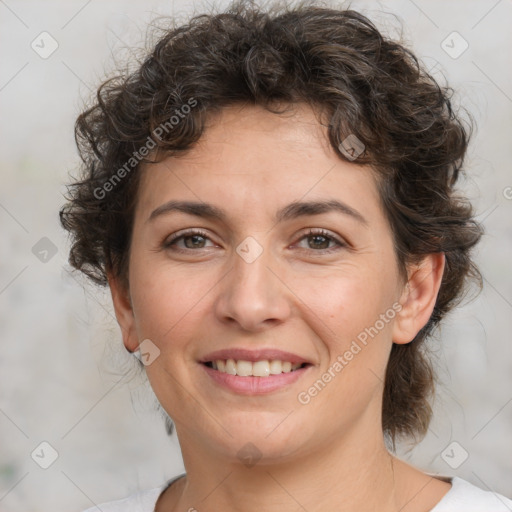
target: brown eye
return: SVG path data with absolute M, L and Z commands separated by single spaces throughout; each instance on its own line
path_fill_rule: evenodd
M 312 246 L 317 249 L 327 249 L 329 245 L 330 241 L 329 238 L 322 235 L 308 235 L 308 239 Z
M 205 232 L 192 230 L 186 232 L 178 233 L 174 235 L 169 239 L 164 242 L 163 247 L 169 249 L 167 248 L 177 247 L 176 251 L 177 250 L 189 250 L 202 249 L 207 247 L 205 242 L 210 239 Z M 183 241 L 185 247 L 179 247 L 178 243 Z
M 322 229 L 318 230 L 310 229 L 306 234 L 302 236 L 300 240 L 307 240 L 307 245 L 306 249 L 310 249 L 316 252 L 330 252 L 334 250 L 337 250 L 342 247 L 346 247 L 347 245 L 336 237 L 332 235 L 328 232 Z M 330 247 L 328 245 L 334 243 L 335 245 Z

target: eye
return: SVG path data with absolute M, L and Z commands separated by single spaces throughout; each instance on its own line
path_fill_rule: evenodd
M 187 230 L 189 231 L 175 233 L 169 238 L 165 240 L 163 244 L 163 248 L 178 247 L 177 249 L 175 250 L 181 251 L 198 249 L 202 249 L 206 247 L 205 244 L 206 240 L 209 240 L 208 235 L 204 231 L 198 230 Z M 183 241 L 186 247 L 179 247 L 178 246 L 178 242 L 180 242 Z
M 163 242 L 162 247 L 166 249 L 172 248 L 172 250 L 183 251 L 207 248 L 206 241 L 209 240 L 211 241 L 206 232 L 199 230 L 190 230 L 183 232 L 177 232 Z M 305 240 L 309 241 L 307 249 L 312 249 L 318 253 L 329 253 L 343 247 L 347 247 L 347 244 L 343 242 L 325 230 L 311 228 L 300 239 L 300 241 Z M 184 242 L 184 247 L 178 244 Z M 334 247 L 328 247 L 334 242 Z
M 302 236 L 300 240 L 307 240 L 309 243 L 307 248 L 313 248 L 315 252 L 331 252 L 337 250 L 341 247 L 347 247 L 347 244 L 340 240 L 336 237 L 331 234 L 327 231 L 322 229 L 310 229 L 307 233 Z M 329 248 L 329 243 L 334 243 L 336 246 Z

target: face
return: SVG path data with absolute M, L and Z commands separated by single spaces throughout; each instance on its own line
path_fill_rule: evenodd
M 234 458 L 247 441 L 253 443 L 267 460 L 313 452 L 356 430 L 362 436 L 371 436 L 380 431 L 381 399 L 385 369 L 394 338 L 406 342 L 413 338 L 399 318 L 409 308 L 395 258 L 392 234 L 379 200 L 376 177 L 370 168 L 341 160 L 330 146 L 313 112 L 308 107 L 296 105 L 294 115 L 276 115 L 256 107 L 230 106 L 211 119 L 201 141 L 183 157 L 172 157 L 144 169 L 139 189 L 129 264 L 129 304 L 123 302 L 114 283 L 113 296 L 126 347 L 134 351 L 142 340 L 151 340 L 152 360 L 145 370 L 159 402 L 175 422 L 178 437 L 218 456 Z M 309 364 L 272 390 L 227 387 L 218 380 L 218 370 L 208 369 L 201 361 L 214 351 L 232 349 L 260 350 L 272 349 L 290 352 Z M 205 210 L 161 208 L 172 200 L 211 205 L 218 216 L 205 215 Z M 294 203 L 337 202 L 338 208 L 289 207 Z M 232 382 L 248 379 L 276 379 L 272 377 L 230 377 Z

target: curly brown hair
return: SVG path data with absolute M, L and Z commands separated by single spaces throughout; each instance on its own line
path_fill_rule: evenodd
M 469 253 L 482 235 L 482 227 L 475 221 L 470 203 L 456 193 L 454 186 L 460 174 L 472 126 L 453 111 L 453 89 L 440 86 L 405 45 L 382 35 L 370 20 L 356 11 L 335 9 L 306 1 L 294 6 L 279 3 L 264 9 L 242 0 L 232 3 L 225 11 L 193 16 L 185 25 L 168 27 L 137 70 L 123 73 L 100 84 L 94 103 L 76 121 L 75 136 L 82 163 L 80 178 L 68 186 L 67 202 L 60 211 L 61 225 L 71 233 L 73 240 L 68 262 L 99 285 L 107 286 L 107 273 L 112 273 L 128 287 L 128 260 L 141 163 L 188 151 L 202 136 L 207 116 L 237 101 L 262 106 L 274 113 L 283 113 L 293 103 L 306 102 L 322 117 L 331 144 L 343 160 L 348 158 L 339 145 L 351 134 L 364 143 L 365 152 L 357 158 L 357 164 L 368 164 L 379 174 L 379 193 L 393 233 L 401 275 L 406 275 L 407 265 L 430 253 L 445 253 L 446 262 L 442 282 L 431 318 L 410 344 L 393 344 L 387 368 L 383 397 L 382 430 L 394 449 L 397 436 L 421 438 L 426 434 L 432 413 L 430 402 L 434 388 L 434 373 L 423 343 L 442 318 L 461 299 L 471 277 L 481 284 L 481 277 Z

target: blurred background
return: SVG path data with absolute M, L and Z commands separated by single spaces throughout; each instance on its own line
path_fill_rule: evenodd
M 67 260 L 69 242 L 57 219 L 69 173 L 76 173 L 78 162 L 73 136 L 74 120 L 105 75 L 128 58 L 136 59 L 145 43 L 147 25 L 158 16 L 172 15 L 183 21 L 192 10 L 199 12 L 209 3 L 145 0 L 48 0 L 42 1 L 0 0 L 0 228 L 2 237 L 0 255 L 0 512 L 77 511 L 145 489 L 153 488 L 184 471 L 177 438 L 168 436 L 155 398 L 143 377 L 134 371 L 133 357 L 125 353 L 108 294 L 71 273 Z M 401 457 L 429 472 L 463 477 L 479 487 L 512 497 L 512 171 L 512 70 L 510 52 L 512 45 L 512 2 L 508 0 L 395 1 L 382 2 L 352 1 L 351 6 L 369 16 L 384 32 L 404 38 L 440 82 L 448 81 L 457 91 L 456 99 L 473 113 L 477 126 L 466 164 L 469 176 L 461 185 L 474 202 L 487 231 L 476 256 L 484 277 L 484 289 L 478 298 L 449 316 L 431 345 L 440 380 L 435 406 L 435 416 L 426 439 L 417 446 L 400 445 Z

